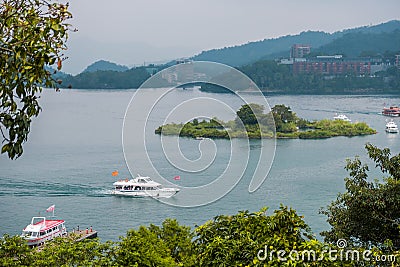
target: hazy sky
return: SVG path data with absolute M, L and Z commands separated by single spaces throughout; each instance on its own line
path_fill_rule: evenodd
M 98 60 L 102 59 L 130 66 L 159 61 L 191 56 L 210 49 L 242 44 L 252 41 L 279 37 L 290 34 L 296 34 L 308 30 L 317 30 L 332 32 L 344 29 L 386 22 L 395 19 L 400 19 L 400 0 L 290 0 L 172 0 L 77 0 L 70 2 L 70 9 L 74 17 L 69 22 L 80 31 L 71 34 L 68 43 L 68 59 L 64 64 L 63 71 L 75 74 L 80 72 L 88 65 Z

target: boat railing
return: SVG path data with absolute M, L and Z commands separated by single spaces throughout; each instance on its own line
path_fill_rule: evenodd
M 33 217 L 31 223 L 32 225 L 40 223 L 45 224 L 46 220 L 46 217 Z

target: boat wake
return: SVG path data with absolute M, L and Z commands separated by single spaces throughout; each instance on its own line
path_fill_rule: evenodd
M 0 178 L 0 196 L 34 196 L 49 197 L 72 196 L 102 197 L 110 195 L 111 190 L 100 190 L 96 187 L 80 184 L 71 184 L 55 183 L 41 182 L 25 180 L 20 180 L 16 181 L 11 179 Z

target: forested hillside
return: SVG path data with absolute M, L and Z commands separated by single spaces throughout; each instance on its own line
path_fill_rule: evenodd
M 213 61 L 233 66 L 239 66 L 249 64 L 261 59 L 271 59 L 271 56 L 281 56 L 286 55 L 288 58 L 291 45 L 298 43 L 311 45 L 312 49 L 314 50 L 326 45 L 323 51 L 325 52 L 336 53 L 336 48 L 341 48 L 341 45 L 346 38 L 358 38 L 357 34 L 353 36 L 348 34 L 357 33 L 366 34 L 365 39 L 371 38 L 373 39 L 375 34 L 387 33 L 391 33 L 397 29 L 400 30 L 400 21 L 395 20 L 372 26 L 367 26 L 330 33 L 311 31 L 303 32 L 297 35 L 290 35 L 281 37 L 274 39 L 266 39 L 256 42 L 250 42 L 246 44 L 236 46 L 204 51 L 198 55 L 194 56 L 192 60 L 207 61 Z M 336 44 L 334 40 L 343 38 L 345 35 L 349 35 Z M 368 42 L 365 45 L 366 48 L 372 42 Z M 399 46 L 399 42 L 394 42 L 395 45 Z M 334 42 L 332 46 L 327 45 L 332 42 Z M 361 43 L 364 39 L 360 40 Z M 371 49 L 365 49 L 369 51 Z M 383 38 L 384 36 L 378 37 Z M 383 50 L 375 49 L 381 51 Z
M 103 60 L 100 60 L 88 66 L 83 72 L 87 72 L 104 71 L 125 71 L 129 69 L 128 67 L 111 62 Z
M 257 85 L 265 91 L 271 92 L 292 93 L 399 93 L 400 83 L 399 70 L 392 67 L 395 63 L 395 55 L 400 54 L 400 21 L 391 21 L 379 25 L 346 30 L 334 33 L 314 32 L 310 31 L 291 36 L 286 36 L 278 38 L 249 43 L 245 45 L 207 51 L 193 57 L 194 60 L 205 60 L 222 63 L 237 67 L 255 81 Z M 390 64 L 386 71 L 375 73 L 371 76 L 359 77 L 352 75 L 341 75 L 334 77 L 327 77 L 320 74 L 293 74 L 290 65 L 279 65 L 276 60 L 283 57 L 288 57 L 290 48 L 295 43 L 311 44 L 311 53 L 306 57 L 313 57 L 317 55 L 329 55 L 342 54 L 344 58 L 371 57 L 386 64 Z M 61 87 L 67 87 L 87 89 L 120 89 L 137 88 L 153 74 L 169 66 L 167 65 L 140 67 L 125 70 L 126 67 L 104 61 L 99 61 L 88 67 L 85 72 L 75 76 L 65 75 L 54 77 L 62 80 Z M 212 91 L 222 91 L 214 86 L 203 86 L 203 90 Z

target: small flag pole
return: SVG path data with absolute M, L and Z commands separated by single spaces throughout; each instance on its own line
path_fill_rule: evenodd
M 47 209 L 46 208 L 46 212 L 50 212 L 51 211 L 52 212 L 52 216 L 50 217 L 55 217 L 54 213 L 55 211 L 55 205 L 54 204 L 51 206 Z

